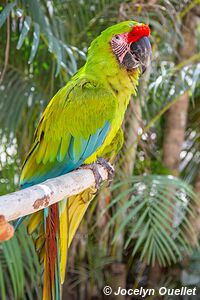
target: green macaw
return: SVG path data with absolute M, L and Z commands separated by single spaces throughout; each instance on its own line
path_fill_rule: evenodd
M 83 165 L 91 165 L 100 158 L 109 160 L 117 154 L 123 144 L 123 137 L 121 127 L 126 109 L 131 96 L 136 94 L 139 77 L 149 64 L 151 56 L 151 48 L 149 40 L 150 30 L 147 25 L 131 21 L 126 21 L 110 27 L 101 33 L 91 44 L 88 51 L 88 57 L 85 64 L 63 88 L 59 90 L 49 103 L 42 116 L 35 132 L 33 144 L 23 164 L 20 185 L 24 188 L 40 183 L 48 179 L 65 174 Z M 86 210 L 92 198 L 87 192 L 82 194 L 66 199 L 32 215 L 29 221 L 28 230 L 30 234 L 38 228 L 38 234 L 35 240 L 36 249 L 39 253 L 40 261 L 44 263 L 44 277 L 43 300 L 59 300 L 61 296 L 61 285 L 64 281 L 67 255 L 67 250 Z

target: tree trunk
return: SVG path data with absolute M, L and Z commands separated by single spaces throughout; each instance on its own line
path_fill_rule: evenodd
M 168 111 L 166 115 L 165 132 L 163 146 L 163 161 L 166 166 L 170 169 L 172 174 L 176 176 L 179 175 L 180 155 L 182 148 L 184 140 L 186 124 L 187 124 L 187 118 L 189 102 L 189 97 L 188 92 L 185 92 L 179 99 Z M 178 49 L 179 55 L 179 63 L 189 58 L 196 53 L 196 46 L 194 37 L 195 35 L 197 23 L 197 19 L 193 12 L 190 11 L 185 17 L 183 21 L 182 32 L 184 42 L 183 46 Z
M 172 175 L 177 176 L 179 175 L 180 155 L 182 149 L 183 141 L 184 143 L 185 130 L 187 122 L 187 118 L 189 99 L 188 92 L 185 92 L 179 99 L 168 111 L 166 115 L 165 127 L 165 131 L 163 147 L 163 161 L 164 163 L 170 171 Z

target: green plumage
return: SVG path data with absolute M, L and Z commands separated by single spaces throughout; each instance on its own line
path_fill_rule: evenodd
M 106 30 L 98 37 L 93 41 L 89 49 L 87 62 L 57 94 L 52 98 L 42 116 L 39 123 L 34 136 L 34 142 L 28 154 L 23 166 L 21 177 L 21 186 L 24 188 L 41 182 L 49 178 L 58 176 L 68 172 L 78 167 L 82 164 L 87 164 L 95 162 L 98 157 L 104 157 L 108 159 L 116 155 L 123 143 L 123 138 L 121 126 L 128 103 L 131 95 L 136 93 L 136 89 L 140 72 L 138 67 L 129 72 L 128 70 L 119 64 L 110 46 L 110 41 L 113 35 L 131 31 L 137 23 L 132 21 L 127 21 L 111 27 Z M 69 210 L 71 226 L 66 222 L 66 209 L 59 213 L 60 225 L 54 229 L 59 232 L 59 238 L 56 239 L 57 246 L 65 250 L 61 250 L 61 281 L 63 281 L 66 261 L 63 257 L 67 255 L 65 253 L 66 236 L 69 231 L 70 242 L 76 230 L 89 203 L 83 202 L 80 207 L 80 199 L 74 198 L 68 201 L 71 203 Z M 48 293 L 48 288 L 54 280 L 48 279 L 49 265 L 46 253 L 45 266 L 45 284 L 44 297 L 54 297 Z M 41 214 L 31 218 L 29 229 L 41 223 Z M 52 223 L 48 218 L 52 218 L 56 213 L 56 207 L 52 208 L 52 215 L 47 216 L 48 223 Z M 38 242 L 40 249 L 44 239 L 43 235 Z M 45 257 L 44 249 L 39 251 Z M 46 249 L 48 249 L 48 240 L 46 240 Z M 73 219 L 74 215 L 77 217 Z M 68 225 L 68 231 L 66 229 Z

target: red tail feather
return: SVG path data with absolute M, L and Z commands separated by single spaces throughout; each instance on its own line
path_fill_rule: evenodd
M 57 237 L 59 232 L 59 218 L 58 205 L 54 204 L 48 208 L 48 216 L 46 219 L 46 254 L 48 259 L 50 275 L 50 283 L 51 291 L 54 295 L 55 291 L 55 277 L 58 261 L 58 260 Z

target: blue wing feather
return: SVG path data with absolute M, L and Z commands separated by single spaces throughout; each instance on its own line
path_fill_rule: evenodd
M 88 139 L 84 139 L 80 137 L 81 138 L 81 142 L 80 144 L 81 148 L 79 152 L 80 154 L 78 158 L 76 153 L 75 155 L 74 146 L 74 138 L 72 135 L 70 142 L 68 150 L 65 157 L 61 162 L 57 160 L 55 164 L 52 164 L 52 167 L 47 173 L 43 174 L 38 174 L 30 180 L 26 182 L 25 182 L 21 185 L 21 189 L 23 189 L 42 182 L 48 179 L 63 175 L 81 166 L 87 158 L 93 154 L 103 143 L 110 129 L 110 122 L 106 121 L 103 127 L 95 132 L 95 134 L 90 135 Z M 39 165 L 38 168 L 39 170 Z
M 106 121 L 105 124 L 101 130 L 98 136 L 97 143 L 95 144 L 95 148 L 98 149 L 103 143 L 110 129 L 110 122 L 108 121 Z

